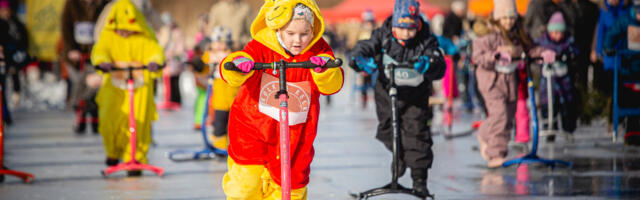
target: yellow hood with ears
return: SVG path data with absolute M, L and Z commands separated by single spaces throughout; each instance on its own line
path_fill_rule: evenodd
M 117 30 L 125 30 L 132 31 L 140 33 L 144 35 L 155 39 L 155 33 L 147 24 L 144 16 L 130 0 L 117 0 L 109 12 L 104 30 L 108 30 L 112 31 Z
M 251 34 L 254 40 L 259 42 L 287 58 L 291 57 L 285 51 L 278 41 L 276 34 L 277 30 L 288 24 L 292 17 L 294 7 L 298 4 L 303 4 L 309 8 L 314 14 L 313 39 L 305 49 L 300 53 L 302 54 L 308 50 L 321 38 L 325 28 L 325 25 L 319 8 L 314 0 L 265 0 L 265 2 L 251 26 Z

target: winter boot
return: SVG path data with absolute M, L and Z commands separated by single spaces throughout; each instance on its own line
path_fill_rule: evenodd
M 107 157 L 105 163 L 106 165 L 110 167 L 112 166 L 116 166 L 119 162 L 119 160 L 117 159 L 115 159 Z
M 97 117 L 92 117 L 91 120 L 91 126 L 93 134 L 99 134 L 98 127 L 99 124 L 98 119 Z
M 86 125 L 86 123 L 82 122 L 78 122 L 80 123 L 77 123 L 73 126 L 73 130 L 76 134 L 81 135 L 85 133 Z
M 73 129 L 76 134 L 83 134 L 85 133 L 86 125 L 86 121 L 84 109 L 86 105 L 85 101 L 81 100 L 80 100 L 75 107 L 76 116 L 76 120 Z
M 427 188 L 428 170 L 427 168 L 412 168 L 411 171 L 411 175 L 413 182 L 413 189 L 417 194 L 425 196 L 429 194 L 429 192 Z
M 142 176 L 142 171 L 140 170 L 129 170 L 131 171 L 127 171 L 127 176 L 130 177 L 138 177 Z

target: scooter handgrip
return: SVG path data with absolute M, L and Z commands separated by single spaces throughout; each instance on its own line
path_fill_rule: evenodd
M 233 71 L 242 72 L 242 70 L 236 67 L 236 65 L 232 62 L 228 62 L 224 64 L 224 68 L 227 70 Z

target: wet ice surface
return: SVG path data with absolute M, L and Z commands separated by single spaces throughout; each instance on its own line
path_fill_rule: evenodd
M 161 178 L 145 171 L 143 178 L 127 178 L 122 171 L 105 179 L 99 174 L 104 167 L 105 158 L 101 136 L 88 133 L 79 137 L 71 132 L 73 114 L 60 111 L 37 111 L 19 110 L 14 112 L 15 124 L 7 128 L 5 138 L 5 165 L 13 169 L 29 172 L 36 176 L 33 183 L 25 184 L 13 177 L 7 177 L 4 184 L 0 184 L 0 199 L 224 199 L 220 182 L 227 166 L 223 160 L 215 160 L 175 163 L 166 158 L 165 153 L 179 149 L 198 149 L 202 147 L 201 135 L 192 129 L 192 111 L 190 95 L 186 95 L 184 109 L 177 112 L 160 112 L 160 120 L 154 124 L 154 139 L 157 145 L 149 150 L 149 160 L 151 164 L 164 167 L 166 174 Z M 576 131 L 574 142 L 570 143 L 563 137 L 558 137 L 556 143 L 541 142 L 539 152 L 541 157 L 563 159 L 573 162 L 573 168 L 559 167 L 553 170 L 539 165 L 525 165 L 503 169 L 489 170 L 477 151 L 475 135 L 445 141 L 442 135 L 433 135 L 435 160 L 429 175 L 428 186 L 437 199 L 604 199 L 618 198 L 635 199 L 640 198 L 640 149 L 611 143 L 610 136 L 605 133 L 605 125 L 601 122 L 588 126 L 582 126 Z M 387 184 L 391 178 L 390 168 L 391 154 L 374 138 L 377 122 L 372 103 L 363 111 L 350 92 L 351 84 L 345 84 L 345 90 L 332 98 L 333 106 L 323 106 L 316 143 L 316 155 L 312 164 L 308 199 L 350 199 L 349 193 L 356 193 Z M 463 131 L 468 127 L 472 116 L 460 112 L 454 131 Z M 405 195 L 386 195 L 370 199 L 418 199 Z M 408 171 L 400 180 L 401 184 L 410 188 L 411 182 Z M 516 157 L 522 153 L 521 149 L 513 145 L 508 157 Z M 438 115 L 435 116 L 433 129 L 438 130 Z

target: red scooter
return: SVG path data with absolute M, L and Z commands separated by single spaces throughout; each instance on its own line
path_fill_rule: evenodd
M 5 177 L 4 175 L 10 175 L 15 176 L 22 179 L 27 183 L 29 183 L 34 179 L 34 175 L 30 174 L 24 172 L 11 170 L 4 166 L 3 160 L 4 140 L 4 130 L 3 113 L 1 109 L 3 104 L 1 96 L 3 95 L 3 85 L 0 85 L 0 182 L 3 182 Z M 4 59 L 0 59 L 0 69 L 4 73 L 6 69 L 6 65 L 5 64 Z
M 290 200 L 291 196 L 291 181 L 289 140 L 290 135 L 289 130 L 288 91 L 287 93 L 286 69 L 291 68 L 314 68 L 319 67 L 309 61 L 304 62 L 290 63 L 280 60 L 282 61 L 271 63 L 255 63 L 253 70 L 260 70 L 271 69 L 278 70 L 279 80 L 279 90 L 276 94 L 276 98 L 279 99 L 280 108 L 279 109 L 280 142 L 281 178 L 282 200 Z M 341 59 L 337 59 L 334 61 L 330 61 L 323 67 L 328 68 L 332 68 L 339 67 L 343 64 Z M 241 72 L 241 70 L 235 66 L 231 61 L 224 64 L 225 69 L 235 71 Z
M 126 89 L 128 90 L 129 98 L 129 129 L 131 132 L 130 139 L 131 157 L 132 159 L 128 162 L 109 167 L 101 172 L 103 176 L 107 176 L 118 171 L 126 170 L 127 171 L 142 170 L 146 170 L 151 171 L 155 173 L 160 177 L 164 173 L 164 169 L 160 167 L 152 166 L 154 165 L 143 164 L 135 160 L 136 148 L 137 141 L 136 140 L 136 130 L 136 126 L 134 102 L 134 93 L 136 86 L 144 85 L 144 80 L 140 81 L 139 79 L 139 84 L 135 84 L 133 70 L 144 70 L 149 69 L 145 66 L 137 67 L 130 66 L 125 68 L 114 68 L 110 71 L 122 71 L 126 72 Z M 122 88 L 121 85 L 113 84 L 119 86 Z

